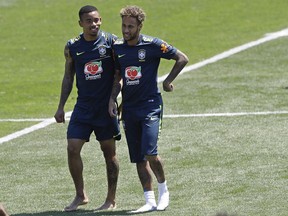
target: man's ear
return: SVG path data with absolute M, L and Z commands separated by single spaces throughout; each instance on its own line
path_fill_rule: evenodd
M 83 27 L 80 19 L 78 22 L 78 23 L 80 27 Z
M 139 30 L 141 30 L 143 25 L 142 22 L 139 26 Z

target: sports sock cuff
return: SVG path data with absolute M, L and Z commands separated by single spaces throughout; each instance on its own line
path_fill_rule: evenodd
M 156 206 L 155 196 L 154 191 L 146 191 L 145 193 L 144 191 L 144 196 L 147 204 L 148 202 L 149 204 L 154 206 L 155 204 Z
M 168 190 L 167 187 L 167 181 L 166 180 L 162 183 L 158 183 L 158 188 L 159 192 L 164 192 Z
M 147 198 L 155 198 L 155 196 L 154 191 L 147 191 L 145 192 L 144 193 L 144 197 Z

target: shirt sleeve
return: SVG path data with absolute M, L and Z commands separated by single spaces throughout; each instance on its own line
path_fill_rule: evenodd
M 153 43 L 155 45 L 155 49 L 156 53 L 160 58 L 164 58 L 169 60 L 170 59 L 174 56 L 177 51 L 177 49 L 163 40 L 158 38 L 154 38 Z

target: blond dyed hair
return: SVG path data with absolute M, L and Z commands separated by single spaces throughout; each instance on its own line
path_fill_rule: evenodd
M 122 19 L 124 16 L 128 16 L 136 18 L 140 25 L 145 20 L 146 16 L 146 15 L 143 9 L 137 6 L 133 5 L 130 5 L 125 7 L 120 10 L 120 15 Z

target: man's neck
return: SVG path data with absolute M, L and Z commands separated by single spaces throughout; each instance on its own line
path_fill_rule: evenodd
M 140 35 L 138 35 L 135 39 L 128 41 L 127 42 L 128 45 L 131 46 L 136 46 L 138 43 L 140 39 Z
M 97 39 L 99 35 L 99 30 L 97 34 L 98 35 L 93 36 L 95 35 L 91 35 L 83 33 L 83 36 L 86 41 L 95 41 Z

